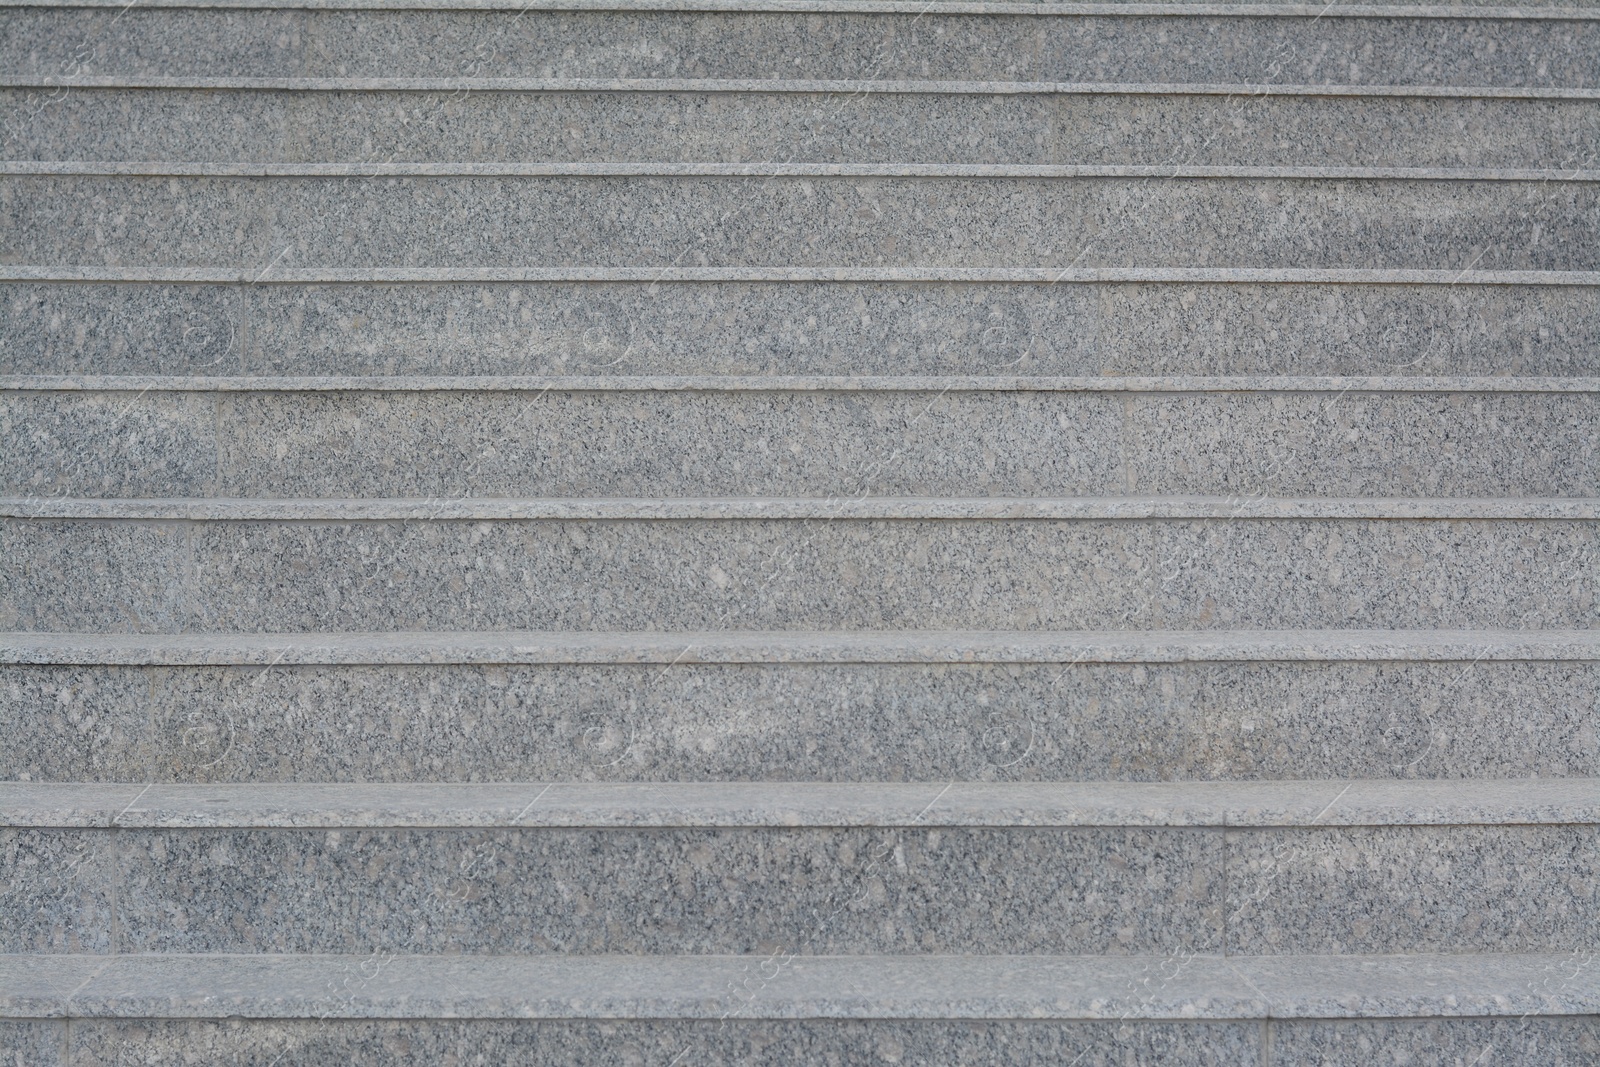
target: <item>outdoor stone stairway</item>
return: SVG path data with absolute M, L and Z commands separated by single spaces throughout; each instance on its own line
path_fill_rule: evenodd
M 0 1064 L 915 1064 L 1596 1065 L 1600 1045 L 1600 8 L 804 0 L 0 0 L 0 1022 Z

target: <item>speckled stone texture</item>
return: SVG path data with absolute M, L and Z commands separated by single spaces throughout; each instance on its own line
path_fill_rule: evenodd
M 63 1056 L 65 1049 L 65 1025 L 59 1021 L 33 1020 L 0 1020 L 0 1062 L 35 1067 L 60 1067 L 68 1062 Z
M 270 267 L 648 266 L 1185 267 L 1595 270 L 1600 261 L 1600 185 L 1590 182 L 1358 181 L 1251 178 L 1176 181 L 1168 179 L 625 177 L 545 178 L 390 177 L 376 178 L 213 178 L 18 176 L 0 184 L 0 206 L 13 220 L 1 252 L 12 262 L 59 265 L 229 267 L 265 274 Z
M 0 493 L 21 496 L 155 497 L 764 496 L 1078 496 L 1155 494 L 1365 496 L 1593 496 L 1600 492 L 1600 398 L 1590 394 L 1188 394 L 992 392 L 527 392 L 515 393 L 22 393 L 0 397 Z
M 843 283 L 266 285 L 254 287 L 0 283 L 0 372 L 18 374 L 312 375 L 675 374 L 878 374 L 1156 375 L 1169 374 L 1434 375 L 1600 375 L 1600 290 L 1590 287 L 1247 284 L 917 284 Z
M 640 954 L 772 953 L 1110 953 L 1220 950 L 1222 909 L 1222 836 L 1205 830 L 910 829 L 580 830 L 118 831 L 117 910 L 120 952 L 328 952 Z M 62 916 L 55 926 L 95 919 Z
M 72 1024 L 72 1065 L 157 1062 L 192 1065 L 224 1062 L 242 1067 L 271 1067 L 278 1062 L 315 1067 L 381 1067 L 421 1061 L 479 1067 L 495 1064 L 531 1067 L 579 1063 L 610 1067 L 672 1062 L 738 1067 L 803 1063 L 827 1067 L 911 1063 L 1074 1063 L 1087 1067 L 1221 1067 L 1249 1061 L 1259 1045 L 1260 1027 L 1255 1023 L 1113 1022 L 860 1021 L 846 1020 L 787 1021 L 734 1019 L 725 1021 L 642 1020 L 552 1021 L 143 1021 L 85 1020 Z
M 103 954 L 112 951 L 118 842 L 112 832 L 0 827 L 0 913 L 7 917 L 0 931 L 0 952 L 67 953 Z
M 1430 829 L 1356 828 L 1228 832 L 1229 951 L 1244 954 L 1565 951 L 1600 951 L 1600 836 L 1593 826 L 1552 827 L 1458 827 Z
M 0 65 L 18 75 L 82 74 L 232 77 L 447 77 L 642 78 L 939 79 L 1013 81 L 1594 87 L 1600 25 L 1591 21 L 1462 19 L 1187 17 L 1172 21 L 1142 17 L 969 16 L 934 12 L 794 14 L 774 13 L 135 10 L 119 15 L 117 10 L 24 9 L 8 12 Z
M 1600 598 L 1595 524 L 1564 521 L 836 521 L 278 523 L 220 522 L 186 524 L 7 520 L 0 528 L 6 552 L 0 578 L 0 629 L 69 632 L 248 632 L 445 630 L 926 629 L 1116 629 L 1593 627 Z
M 1592 154 L 1600 113 L 1590 101 L 1548 99 L 1134 94 L 1015 95 L 755 93 L 572 93 L 320 91 L 298 92 L 76 89 L 52 91 L 47 106 L 29 108 L 31 90 L 0 90 L 0 145 L 7 160 L 117 160 L 297 162 L 617 162 L 1089 164 L 1265 166 L 1574 167 Z
M 1354 1063 L 1383 1067 L 1455 1067 L 1459 1064 L 1474 1064 L 1486 1067 L 1538 1064 L 1548 1067 L 1580 1067 L 1600 1060 L 1600 1016 L 1531 1017 L 1516 1019 L 1457 1019 L 1272 1022 L 1270 1067 L 1341 1067 Z
M 890 781 L 1211 780 L 1600 777 L 1600 746 L 1591 709 L 1600 706 L 1600 668 L 1588 663 L 1475 663 L 1094 665 L 762 665 L 269 667 L 0 667 L 0 779 L 46 781 L 701 781 L 736 780 Z

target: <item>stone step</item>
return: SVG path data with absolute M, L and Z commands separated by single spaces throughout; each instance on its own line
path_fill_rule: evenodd
M 809 519 L 595 520 L 205 521 L 5 520 L 0 626 L 8 630 L 71 632 L 240 632 L 417 630 L 1058 629 L 1593 628 L 1596 612 L 1595 558 L 1600 530 L 1592 520 L 1422 519 L 836 519 L 821 500 Z
M 1532 1028 L 1569 1026 L 1570 1041 L 1593 1032 L 1591 1023 L 1551 1017 L 1593 1014 L 1600 1000 L 1593 967 L 1575 967 L 1570 953 L 1263 957 L 1192 954 L 1121 957 L 875 957 L 703 956 L 631 959 L 605 958 L 424 956 L 382 953 L 340 956 L 0 956 L 6 1016 L 39 1019 L 470 1019 L 765 1020 L 900 1020 L 1181 1020 L 1207 1035 L 1202 1020 L 1272 1020 L 1275 1033 L 1333 1029 L 1322 1020 L 1448 1018 L 1469 1032 L 1492 1020 L 1524 1016 Z M 1091 1028 L 1061 1036 L 1089 1041 L 1114 1037 L 1115 1030 Z M 1261 1035 L 1257 1026 L 1235 1036 L 1247 1048 Z M 703 1038 L 698 1028 L 661 1028 Z
M 1456 17 L 1408 17 L 1392 8 L 1376 14 L 1324 18 L 1325 9 L 1262 18 L 1262 8 L 1213 8 L 1162 18 L 1143 13 L 1062 14 L 1047 8 L 1022 8 L 1034 14 L 953 12 L 936 4 L 888 10 L 869 2 L 828 5 L 826 15 L 790 10 L 681 11 L 642 5 L 631 10 L 251 9 L 246 7 L 93 9 L 28 6 L 0 7 L 6 26 L 0 65 L 15 77 L 72 79 L 83 76 L 677 78 L 942 79 L 1020 81 L 1328 83 L 1371 85 L 1596 87 L 1600 32 L 1591 12 L 1523 10 L 1506 19 L 1493 10 L 1463 8 Z
M 1600 824 L 1600 778 L 1536 779 L 1512 780 L 1299 780 L 1154 783 L 1053 781 L 1024 783 L 736 782 L 595 783 L 591 782 L 158 784 L 0 781 L 0 825 L 10 828 L 219 830 L 226 829 L 715 828 L 883 828 L 1162 827 L 1288 828 L 1576 826 Z
M 355 269 L 422 267 L 662 268 L 686 263 L 725 268 L 907 267 L 1018 268 L 1112 267 L 1593 271 L 1600 266 L 1600 182 L 1276 178 L 672 177 L 550 177 L 192 178 L 49 175 L 9 177 L 0 186 L 0 205 L 13 219 L 2 254 L 13 263 L 127 267 L 231 268 L 259 278 L 283 266 Z
M 4 787 L 5 847 L 22 873 L 3 890 L 11 925 L 0 938 L 4 952 L 383 952 L 584 955 L 941 953 L 1027 955 L 1227 952 L 1245 955 L 1400 952 L 1563 952 L 1595 946 L 1600 930 L 1591 895 L 1600 870 L 1600 780 L 1510 782 L 1078 784 L 623 784 L 116 786 L 15 784 Z
M 1600 376 L 1600 273 L 1587 284 L 1482 283 L 1458 270 L 1425 285 L 1386 272 L 1359 282 L 1334 274 L 1306 280 L 1245 279 L 1233 271 L 1190 281 L 1152 271 L 1141 281 L 1086 281 L 1065 270 L 1027 284 L 1001 280 L 872 282 L 686 281 L 673 271 L 635 281 L 428 281 L 424 270 L 397 284 L 296 284 L 279 282 L 281 263 L 258 285 L 166 284 L 129 280 L 86 283 L 73 272 L 55 270 L 61 281 L 0 281 L 0 319 L 10 343 L 0 347 L 0 374 L 375 376 L 565 374 L 598 381 L 631 375 L 1175 375 Z M 0 264 L 0 279 L 24 273 Z
M 196 1061 L 262 1067 L 296 1064 L 342 1064 L 376 1067 L 417 1062 L 492 1062 L 522 1065 L 672 1063 L 737 1067 L 785 1067 L 799 1058 L 818 1063 L 1074 1063 L 1081 1067 L 1148 1067 L 1223 1063 L 1296 1067 L 1399 1060 L 1425 1049 L 1446 1064 L 1469 1064 L 1486 1050 L 1504 1062 L 1585 1067 L 1593 1061 L 1597 1024 L 1593 1015 L 1549 1014 L 1489 1017 L 1365 1018 L 1346 1008 L 1343 1016 L 1327 1020 L 1297 1019 L 1154 1021 L 1130 1018 L 1089 1021 L 1037 1019 L 763 1019 L 734 1013 L 725 1019 L 590 1018 L 414 1019 L 71 1018 L 0 1021 L 0 1047 L 42 1067 L 85 1067 L 109 1063 Z M 328 964 L 331 976 L 312 971 L 309 981 L 359 983 L 366 957 Z M 735 982 L 746 981 L 764 960 L 744 960 Z M 1336 984 L 1336 990 L 1360 989 L 1360 974 Z M 1161 957 L 1148 961 L 1149 975 L 1160 975 Z M 1551 998 L 1543 1002 L 1564 1009 L 1573 998 Z M 1492 994 L 1480 993 L 1466 1002 L 1489 1003 Z M 1533 961 L 1527 972 L 1561 963 Z M 1466 956 L 1441 961 L 1460 968 Z M 1454 1005 L 1440 996 L 1441 1011 Z
M 141 782 L 577 780 L 690 781 L 702 780 L 925 781 L 1565 778 L 1600 773 L 1600 744 L 1589 711 L 1600 703 L 1600 635 L 1593 632 L 1240 632 L 1163 634 L 714 633 L 704 634 L 434 634 L 0 635 L 0 687 L 7 710 L 0 780 Z
M 319 393 L 261 379 L 210 391 L 202 381 L 178 393 L 135 381 L 107 391 L 32 389 L 0 393 L 0 493 L 16 496 L 200 498 L 675 497 L 1200 495 L 1370 497 L 1600 497 L 1600 379 L 1491 380 L 1483 392 L 1472 381 L 1278 382 L 1272 391 L 1241 392 L 1261 382 L 1169 380 L 1123 382 L 1115 393 L 1100 390 L 1095 380 L 1001 382 L 1011 389 L 933 378 L 885 383 L 872 379 L 605 381 L 601 390 L 572 391 L 585 380 L 520 381 L 517 391 L 438 390 L 426 380 L 377 393 L 362 379 L 334 379 Z M 1442 384 L 1450 393 L 1371 391 Z
M 778 164 L 995 164 L 1186 167 L 1531 168 L 1572 171 L 1591 159 L 1600 113 L 1594 100 L 1476 96 L 1264 95 L 1248 84 L 1210 92 L 899 93 L 731 92 L 698 89 L 622 92 L 395 91 L 359 89 L 353 79 L 314 90 L 0 88 L 0 154 L 8 161 L 233 161 L 233 166 L 333 163 L 375 168 L 452 161 L 458 164 L 744 164 L 769 172 Z

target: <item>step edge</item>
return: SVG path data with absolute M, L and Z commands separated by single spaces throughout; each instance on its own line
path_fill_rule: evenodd
M 1202 955 L 1180 951 L 1168 956 L 809 956 L 780 951 L 768 956 L 398 956 L 381 950 L 362 955 L 243 956 L 239 955 L 0 956 L 0 1016 L 96 1018 L 671 1018 L 732 1019 L 835 1018 L 970 1019 L 1234 1019 L 1581 1015 L 1600 1010 L 1600 972 L 1591 953 L 1248 957 Z

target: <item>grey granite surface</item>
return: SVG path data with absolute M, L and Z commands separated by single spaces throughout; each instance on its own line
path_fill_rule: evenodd
M 1188 17 L 1173 21 L 1144 17 L 946 16 L 934 11 L 800 17 L 780 13 L 131 10 L 86 13 L 35 8 L 9 11 L 0 65 L 17 75 L 280 77 L 810 78 L 1118 82 L 1198 82 L 1560 86 L 1593 87 L 1599 78 L 1600 26 L 1591 21 L 1540 20 Z
M 1575 629 L 1344 629 L 1331 630 L 1139 631 L 742 631 L 618 632 L 460 631 L 448 632 L 145 634 L 4 632 L 0 637 L 0 663 L 16 665 L 231 666 L 492 665 L 909 664 L 1001 664 L 1356 663 L 1584 663 L 1600 661 L 1600 632 Z
M 732 162 L 1146 164 L 1554 167 L 1567 171 L 1593 153 L 1600 108 L 1580 100 L 1317 96 L 1053 94 L 588 93 L 314 91 L 308 92 L 76 89 L 52 93 L 48 106 L 29 110 L 30 89 L 0 89 L 0 156 L 8 160 L 115 160 L 299 162 Z
M 1597 607 L 1596 528 L 1584 522 L 1298 521 L 892 521 L 256 523 L 145 524 L 7 520 L 0 528 L 7 551 L 0 586 L 0 627 L 10 630 L 108 632 L 504 629 L 1120 629 L 1593 627 Z
M 330 375 L 961 374 L 1083 375 L 1228 374 L 1595 375 L 1600 368 L 1600 289 L 1586 287 L 1245 284 L 690 284 L 268 285 L 233 294 L 221 286 L 1 284 L 0 291 L 0 371 L 13 374 Z
M 1206 830 L 902 829 L 316 830 L 120 831 L 117 910 L 122 952 L 353 952 L 623 954 L 775 953 L 1147 953 L 1160 950 L 1217 951 L 1221 944 L 1223 839 Z
M 98 954 L 113 951 L 119 842 L 108 831 L 0 827 L 0 916 L 0 952 L 55 954 L 83 953 Z M 15 990 L 0 979 L 0 996 Z
M 61 1067 L 69 1061 L 62 1056 L 67 1047 L 65 1040 L 65 1024 L 58 1021 L 36 1020 L 0 1020 L 0 1059 L 14 1063 L 40 1067 Z
M 525 1067 L 578 1063 L 603 1067 L 679 1062 L 721 1067 L 786 1067 L 797 1062 L 836 1067 L 866 1064 L 928 1063 L 1075 1062 L 1081 1067 L 1214 1067 L 1241 1062 L 1259 1043 L 1259 1025 L 1249 1022 L 1083 1022 L 936 1020 L 731 1020 L 455 1021 L 83 1020 L 72 1026 L 73 1065 L 159 1060 L 174 1064 L 230 1063 L 242 1067 L 269 1067 L 278 1062 L 306 1067 L 375 1067 L 418 1062 Z
M 418 178 L 205 178 L 17 176 L 0 185 L 0 205 L 14 220 L 0 253 L 12 263 L 118 266 L 231 267 L 265 276 L 271 267 L 621 266 L 1222 267 L 1591 270 L 1600 264 L 1600 186 L 1590 182 L 1329 181 L 1278 179 L 1083 178 L 1079 179 L 748 177 Z
M 1600 833 L 1590 826 L 1528 827 L 1344 828 L 1321 830 L 1228 831 L 1228 951 L 1244 954 L 1305 953 L 1600 951 Z
M 971 781 L 1559 778 L 1600 775 L 1600 741 L 1592 711 L 1600 702 L 1600 670 L 1592 663 L 1454 663 L 980 664 L 693 664 L 694 646 L 682 642 L 652 665 L 291 666 L 264 655 L 255 665 L 234 667 L 0 666 L 0 779 L 73 782 L 598 781 Z
M 59 828 L 96 827 L 182 829 L 307 829 L 535 827 L 631 828 L 1064 827 L 1280 827 L 1600 825 L 1600 778 L 1499 780 L 1123 782 L 697 782 L 307 783 L 98 785 L 73 782 L 0 782 L 0 823 L 20 827 Z
M 1161 494 L 1360 496 L 1600 496 L 1600 396 L 1593 394 L 1227 394 L 1008 392 L 597 392 L 151 393 L 15 393 L 0 397 L 0 493 L 16 496 L 150 497 L 815 496 L 1073 496 Z
M 1453 1067 L 1478 1061 L 1481 1065 L 1540 1064 L 1549 1067 L 1582 1067 L 1600 1060 L 1600 1015 L 1503 1019 L 1444 1019 L 1275 1022 L 1272 1026 L 1270 1067 L 1342 1067 L 1354 1063 L 1424 1067 Z
M 583 1017 L 737 1019 L 1014 1019 L 1197 1020 L 1379 1017 L 1576 1015 L 1594 1012 L 1600 993 L 1592 968 L 1574 967 L 1574 953 L 1311 957 L 1216 957 L 1180 951 L 1139 957 L 810 957 L 785 955 L 676 957 L 416 956 L 377 951 L 346 955 L 124 956 L 113 959 L 76 956 L 0 957 L 0 988 L 13 990 L 0 1004 L 9 1015 L 148 1018 L 564 1018 Z

